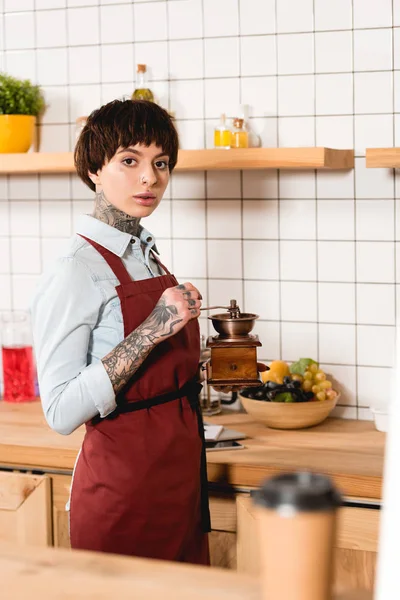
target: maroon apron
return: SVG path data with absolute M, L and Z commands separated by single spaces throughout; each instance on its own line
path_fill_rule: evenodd
M 204 437 L 204 432 L 198 397 L 201 386 L 195 381 L 200 353 L 199 328 L 197 319 L 192 319 L 180 332 L 156 346 L 117 397 L 117 409 L 105 418 L 96 417 L 86 424 L 86 433 L 73 476 L 70 507 L 70 536 L 72 548 L 203 564 L 209 564 L 208 539 L 207 533 L 210 529 Z M 116 288 L 121 304 L 125 338 L 150 315 L 165 289 L 178 285 L 176 278 L 160 263 L 167 275 L 133 282 L 120 258 L 95 242 L 85 238 L 106 260 L 119 282 Z

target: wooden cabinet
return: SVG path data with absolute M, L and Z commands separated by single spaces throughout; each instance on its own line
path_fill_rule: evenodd
M 236 502 L 234 496 L 212 495 L 210 499 L 210 506 L 212 529 L 209 537 L 210 543 L 210 555 L 212 566 L 236 569 Z M 69 514 L 65 507 L 68 502 L 72 478 L 68 475 L 51 475 L 52 491 L 53 540 L 53 546 L 70 548 L 69 531 Z
M 236 543 L 237 538 L 236 533 L 236 502 L 234 496 L 214 495 L 210 495 L 210 503 L 211 525 L 212 530 L 209 535 L 210 555 L 211 566 L 223 568 L 236 569 Z
M 68 548 L 70 547 L 69 532 L 69 513 L 66 509 L 66 504 L 68 502 L 72 477 L 68 475 L 51 475 L 52 485 L 52 504 L 53 526 L 53 546 Z
M 0 540 L 10 541 L 22 545 L 53 545 L 57 547 L 69 548 L 69 514 L 66 510 L 72 479 L 70 475 L 54 474 L 41 476 L 21 473 L 0 471 Z M 219 494 L 212 491 L 210 498 L 211 526 L 213 531 L 209 534 L 211 566 L 241 571 L 253 575 L 257 575 L 260 569 L 257 540 L 257 525 L 251 500 L 248 494 Z M 337 538 L 335 552 L 335 582 L 337 591 L 355 588 L 373 590 L 376 563 L 380 510 L 346 507 L 339 510 Z
M 378 545 L 380 510 L 352 507 L 343 507 L 338 514 L 337 538 L 335 552 L 335 577 L 338 591 L 358 588 L 362 589 L 373 590 L 374 585 Z
M 20 473 L 0 471 L 0 540 L 17 544 L 23 546 L 46 546 L 51 544 L 52 533 L 50 487 L 49 477 Z
M 359 589 L 372 590 L 374 585 L 378 543 L 380 510 L 371 508 L 344 507 L 339 510 L 335 548 L 335 570 L 334 583 L 336 592 L 340 592 L 346 589 Z M 255 575 L 259 573 L 260 567 L 257 533 L 257 523 L 252 502 L 248 495 L 244 495 L 237 498 L 237 567 L 239 571 Z
M 209 536 L 211 565 L 218 567 L 236 569 L 236 502 L 234 496 L 212 495 L 210 499 L 210 506 L 212 530 Z M 69 514 L 65 507 L 68 502 L 72 477 L 67 475 L 51 475 L 52 491 L 53 540 L 53 546 L 70 548 L 69 531 Z

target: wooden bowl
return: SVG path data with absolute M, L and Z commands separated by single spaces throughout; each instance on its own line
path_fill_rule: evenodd
M 255 421 L 275 429 L 301 429 L 317 425 L 326 419 L 336 405 L 339 395 L 333 400 L 317 401 L 313 401 L 301 403 L 285 403 L 260 401 L 247 398 L 239 394 L 240 400 L 247 413 L 253 417 Z

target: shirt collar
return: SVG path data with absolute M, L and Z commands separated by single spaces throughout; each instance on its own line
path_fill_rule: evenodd
M 114 227 L 99 220 L 90 215 L 81 215 L 78 220 L 76 233 L 84 236 L 104 247 L 118 256 L 122 258 L 131 240 L 139 244 L 141 242 L 147 246 L 151 246 L 158 255 L 158 251 L 155 242 L 154 236 L 148 231 L 144 227 L 140 226 L 140 239 L 125 232 L 120 231 Z

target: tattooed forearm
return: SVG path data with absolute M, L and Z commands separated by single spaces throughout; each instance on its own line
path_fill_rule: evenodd
M 128 233 L 133 236 L 139 237 L 141 229 L 140 222 L 140 218 L 133 217 L 118 209 L 110 203 L 108 201 L 105 196 L 103 190 L 95 194 L 95 205 L 93 215 L 96 218 L 116 228 L 121 231 Z
M 150 353 L 152 349 L 166 337 L 173 335 L 182 321 L 175 306 L 166 304 L 165 300 L 162 297 L 153 311 L 145 321 L 106 356 L 102 360 L 104 366 L 112 384 L 115 393 L 118 393 L 140 367 Z

